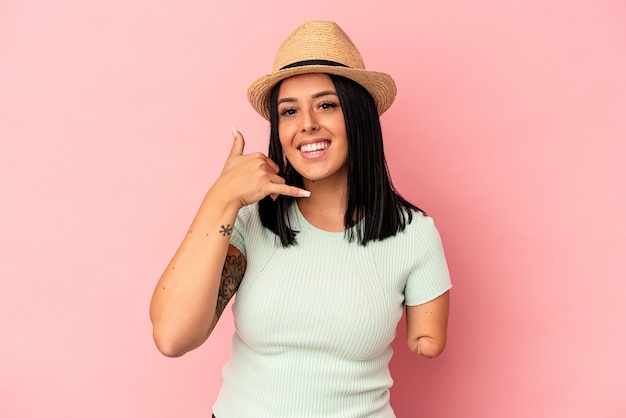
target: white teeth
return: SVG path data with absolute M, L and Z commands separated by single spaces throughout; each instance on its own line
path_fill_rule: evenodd
M 319 151 L 325 149 L 329 146 L 328 142 L 324 141 L 324 142 L 313 143 L 305 144 L 300 147 L 301 152 L 312 152 Z

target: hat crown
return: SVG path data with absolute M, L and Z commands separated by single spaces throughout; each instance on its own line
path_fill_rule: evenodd
M 354 69 L 366 69 L 360 53 L 350 38 L 335 22 L 327 21 L 312 20 L 306 22 L 293 31 L 278 49 L 274 62 L 272 71 L 275 72 L 289 65 L 310 60 L 321 60 L 335 62 Z
M 358 83 L 369 92 L 375 103 L 378 115 L 382 115 L 392 104 L 396 95 L 396 86 L 390 75 L 380 72 L 367 70 L 360 53 L 349 37 L 335 22 L 330 21 L 310 20 L 301 25 L 288 36 L 278 49 L 273 65 L 272 72 L 258 79 L 251 84 L 247 91 L 248 99 L 257 112 L 266 119 L 270 121 L 270 99 L 271 93 L 277 84 L 286 78 L 311 73 L 320 73 L 344 77 Z

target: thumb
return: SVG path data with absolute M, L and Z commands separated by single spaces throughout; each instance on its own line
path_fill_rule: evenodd
M 244 139 L 240 132 L 238 132 L 233 126 L 232 129 L 232 133 L 234 140 L 230 153 L 230 157 L 237 156 L 239 156 L 243 154 L 245 143 Z

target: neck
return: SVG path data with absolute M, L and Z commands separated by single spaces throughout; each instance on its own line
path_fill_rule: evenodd
M 298 200 L 298 205 L 301 212 L 308 222 L 321 229 L 332 231 L 345 231 L 344 218 L 347 205 L 347 180 L 343 182 L 313 181 L 304 179 L 304 188 L 312 193 L 310 197 Z

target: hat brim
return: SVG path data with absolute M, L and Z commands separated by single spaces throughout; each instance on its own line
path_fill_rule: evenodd
M 248 100 L 256 111 L 268 121 L 270 117 L 269 103 L 271 91 L 277 83 L 287 78 L 298 75 L 310 73 L 322 73 L 338 75 L 348 78 L 362 85 L 373 97 L 379 116 L 383 114 L 392 104 L 395 99 L 397 89 L 394 81 L 388 74 L 369 70 L 344 67 L 321 65 L 310 65 L 290 68 L 266 75 L 258 79 L 250 85 L 247 91 Z

